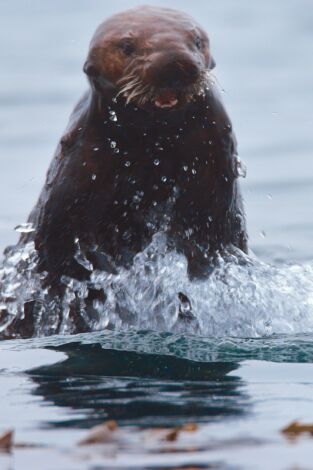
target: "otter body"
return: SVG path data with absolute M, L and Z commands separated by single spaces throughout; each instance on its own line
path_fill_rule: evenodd
M 88 279 L 91 269 L 115 270 L 117 266 L 129 266 L 134 256 L 149 244 L 154 234 L 161 230 L 167 234 L 168 245 L 185 254 L 191 276 L 201 276 L 207 273 L 214 253 L 233 246 L 247 252 L 247 239 L 243 207 L 237 180 L 238 170 L 236 143 L 231 124 L 217 91 L 210 71 L 215 65 L 211 54 L 207 35 L 192 18 L 174 10 L 150 7 L 141 7 L 114 16 L 102 24 L 95 33 L 84 68 L 91 86 L 74 110 L 67 130 L 59 144 L 38 202 L 28 219 L 34 226 L 34 232 L 22 235 L 21 244 L 33 240 L 39 256 L 39 270 L 47 272 L 46 282 L 54 294 L 63 295 L 61 277 L 65 275 L 78 279 Z M 77 261 L 77 250 L 82 253 L 87 264 Z
M 72 116 L 75 123 L 70 123 L 70 131 L 62 139 L 48 174 L 46 183 L 40 198 L 29 219 L 37 230 L 32 235 L 40 257 L 40 267 L 56 280 L 63 274 L 81 278 L 84 270 L 74 257 L 78 241 L 88 258 L 97 251 L 108 255 L 118 265 L 125 265 L 150 242 L 153 234 L 162 229 L 168 234 L 168 241 L 187 256 L 191 273 L 198 273 L 210 253 L 232 244 L 246 251 L 246 240 L 243 211 L 236 175 L 235 142 L 230 122 L 218 97 L 208 89 L 205 96 L 198 97 L 189 107 L 180 111 L 178 116 L 156 116 L 145 122 L 145 112 L 131 105 L 126 106 L 94 96 L 94 92 L 87 93 Z

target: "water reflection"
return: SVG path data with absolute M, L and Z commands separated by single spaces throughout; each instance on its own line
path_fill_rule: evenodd
M 37 386 L 33 393 L 40 396 L 53 405 L 68 408 L 58 420 L 46 424 L 59 427 L 89 427 L 109 419 L 117 420 L 121 424 L 149 426 L 168 426 L 181 424 L 189 421 L 206 422 L 229 416 L 245 414 L 249 407 L 249 400 L 245 393 L 244 384 L 239 377 L 226 375 L 239 367 L 237 362 L 200 362 L 173 356 L 104 349 L 98 344 L 69 343 L 52 349 L 67 353 L 67 359 L 55 364 L 34 369 L 28 372 Z

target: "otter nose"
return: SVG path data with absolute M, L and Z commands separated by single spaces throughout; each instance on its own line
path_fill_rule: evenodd
M 150 76 L 154 78 L 154 85 L 161 88 L 177 88 L 190 85 L 194 83 L 199 79 L 200 71 L 198 66 L 191 57 L 177 56 L 177 54 L 170 54 L 166 56 L 160 56 L 151 64 L 150 71 Z

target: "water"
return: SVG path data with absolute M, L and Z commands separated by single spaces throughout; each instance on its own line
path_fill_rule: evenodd
M 216 339 L 143 331 L 126 333 L 105 331 L 81 335 L 19 341 L 3 342 L 1 346 L 0 366 L 2 373 L 1 401 L 6 404 L 1 409 L 1 427 L 6 428 L 15 427 L 17 442 L 33 444 L 34 448 L 17 448 L 14 452 L 14 468 L 54 469 L 56 464 L 63 469 L 110 468 L 185 468 L 188 464 L 194 468 L 207 468 L 210 463 L 216 468 L 290 469 L 293 463 L 305 467 L 310 458 L 312 445 L 311 438 L 306 437 L 291 443 L 279 432 L 292 419 L 312 420 L 313 355 L 312 336 L 304 335 L 263 339 Z M 86 436 L 86 429 L 110 419 L 118 420 L 120 428 L 111 440 L 94 448 L 80 447 L 76 444 Z M 176 442 L 166 442 L 159 428 L 182 425 L 190 422 L 199 424 L 196 433 L 183 433 Z M 13 459 L 3 455 L 0 459 L 3 465 Z
M 312 142 L 312 93 L 313 67 L 308 59 L 311 55 L 313 10 L 310 0 L 289 0 L 257 3 L 246 0 L 213 0 L 209 2 L 172 1 L 171 5 L 191 12 L 208 29 L 217 66 L 216 74 L 225 91 L 224 99 L 233 121 L 239 143 L 240 158 L 248 166 L 247 179 L 241 181 L 246 203 L 250 245 L 258 259 L 224 261 L 208 282 L 191 282 L 187 279 L 185 260 L 173 252 L 157 257 L 148 276 L 142 268 L 150 263 L 145 253 L 141 254 L 130 272 L 122 271 L 112 282 L 98 273 L 110 292 L 110 316 L 103 320 L 117 329 L 72 336 L 60 334 L 52 337 L 0 342 L 1 397 L 0 430 L 15 428 L 17 442 L 37 444 L 34 448 L 17 447 L 12 455 L 0 454 L 1 468 L 31 469 L 168 468 L 208 468 L 209 464 L 221 468 L 274 469 L 311 468 L 312 439 L 308 436 L 290 443 L 279 431 L 294 419 L 313 423 L 312 390 L 313 327 L 312 206 L 313 187 Z M 2 0 L 0 38 L 1 71 L 0 80 L 0 197 L 0 250 L 16 242 L 15 226 L 20 232 L 43 183 L 45 172 L 70 112 L 86 85 L 81 71 L 90 38 L 100 20 L 115 11 L 134 5 L 132 0 L 120 0 L 113 5 L 96 0 L 68 2 L 10 1 Z M 121 428 L 111 443 L 92 449 L 77 446 L 77 442 L 86 436 L 89 427 L 114 418 Z M 200 429 L 193 433 L 182 433 L 177 441 L 170 443 L 152 433 L 151 428 L 182 425 L 188 422 L 198 423 Z M 178 290 L 188 296 L 197 314 L 197 323 L 177 323 L 179 307 Z M 54 332 L 49 310 L 38 315 L 38 330 L 41 335 Z M 30 277 L 21 279 L 29 293 L 38 289 L 38 281 L 29 270 Z M 12 263 L 36 263 L 30 246 L 25 260 L 19 254 Z M 123 316 L 115 314 L 125 303 L 132 308 Z M 13 282 L 7 282 L 8 298 L 17 288 Z M 61 333 L 71 333 L 71 325 L 64 320 Z M 158 251 L 163 240 L 156 239 L 154 247 Z
M 130 268 L 119 268 L 115 273 L 93 270 L 92 264 L 83 256 L 77 241 L 78 250 L 76 256 L 77 261 L 91 271 L 90 281 L 80 281 L 64 276 L 60 279 L 66 286 L 64 298 L 51 300 L 42 284 L 45 275 L 36 272 L 37 254 L 32 241 L 23 248 L 12 248 L 7 253 L 0 274 L 0 293 L 2 314 L 0 324 L 0 333 L 24 315 L 24 304 L 35 301 L 34 328 L 27 336 L 76 333 L 82 329 L 81 324 L 87 325 L 88 330 L 119 329 L 126 331 L 130 329 L 145 329 L 213 336 L 261 337 L 275 334 L 313 332 L 313 266 L 309 264 L 274 267 L 243 254 L 238 250 L 218 260 L 218 264 L 208 279 L 190 280 L 187 270 L 187 261 L 184 256 L 166 247 L 165 234 L 157 233 L 147 248 L 136 256 Z M 90 313 L 86 304 L 89 288 L 98 291 L 103 288 L 105 299 L 93 301 L 93 307 Z M 74 301 L 80 316 L 78 331 L 69 312 Z

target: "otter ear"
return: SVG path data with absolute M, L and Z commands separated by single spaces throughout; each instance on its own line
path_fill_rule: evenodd
M 215 68 L 216 64 L 216 63 L 213 57 L 210 58 L 209 70 L 211 70 Z
M 85 72 L 87 76 L 91 78 L 95 77 L 98 75 L 98 71 L 94 64 L 89 60 L 91 59 L 89 59 L 88 58 L 83 67 L 84 74 Z

